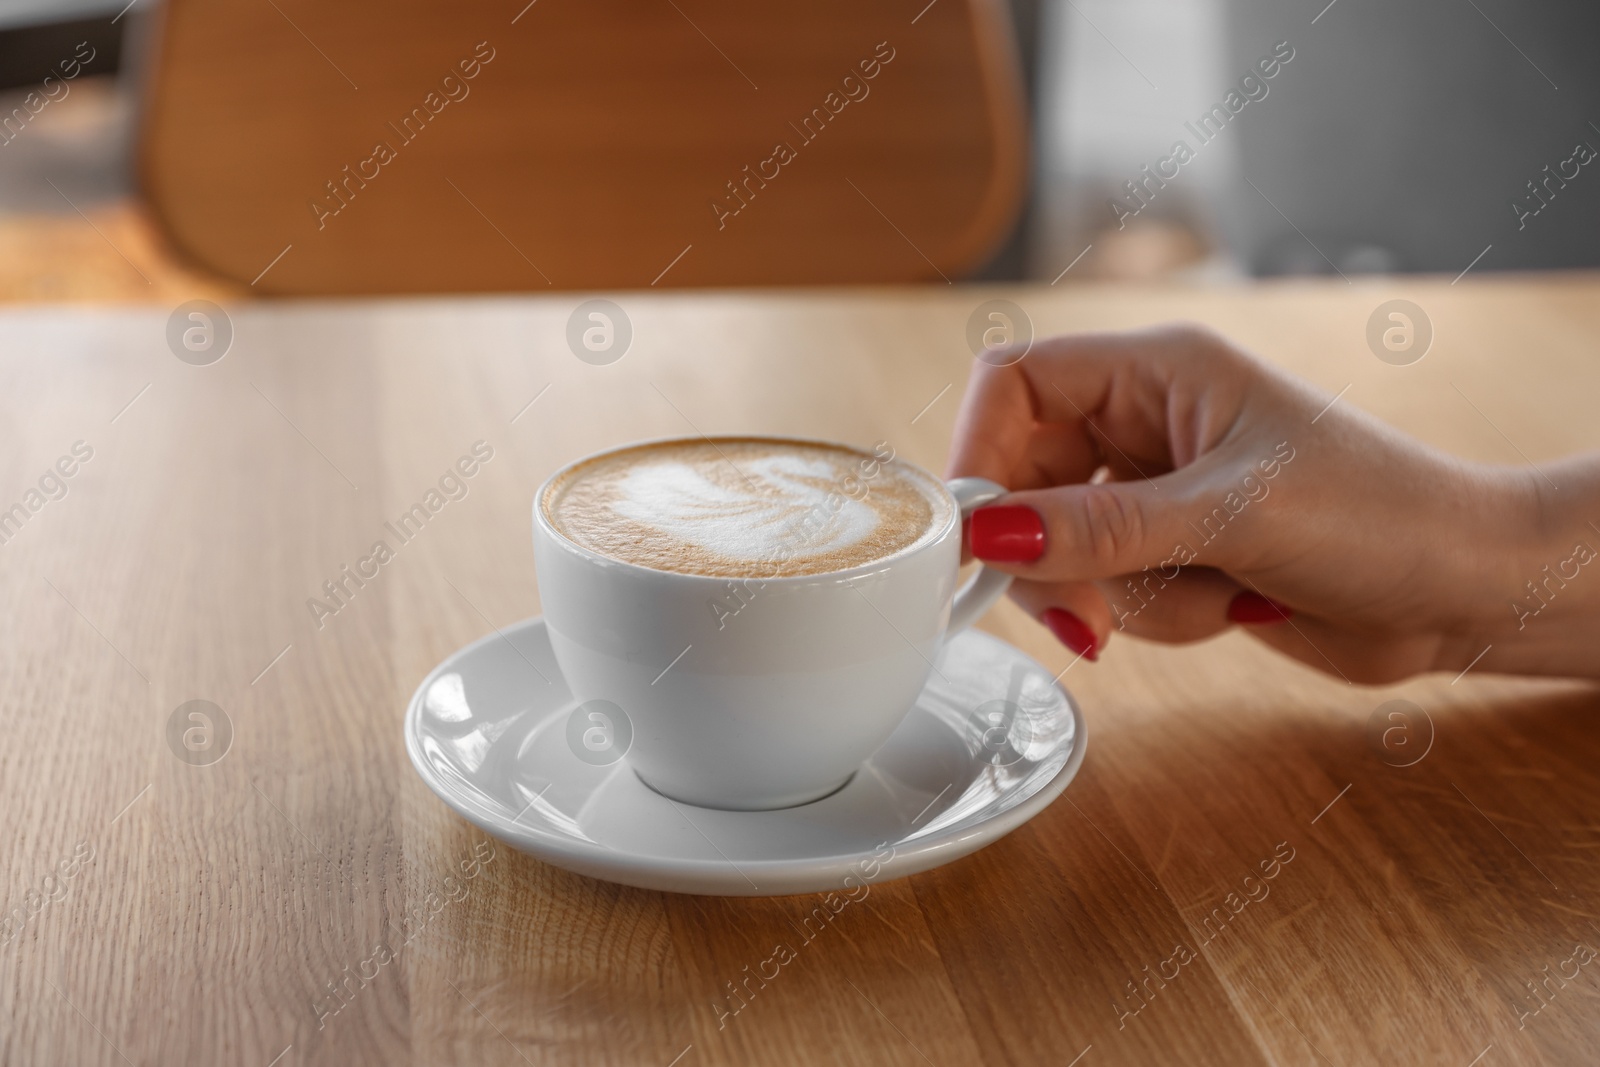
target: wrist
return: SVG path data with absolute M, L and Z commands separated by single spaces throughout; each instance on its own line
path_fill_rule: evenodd
M 1476 592 L 1477 612 L 1462 648 L 1460 670 L 1482 652 L 1479 669 L 1521 674 L 1600 677 L 1600 509 L 1600 467 L 1591 460 L 1544 466 L 1543 470 L 1500 468 L 1483 472 L 1487 490 L 1481 497 L 1495 517 L 1495 535 L 1475 542 L 1473 571 L 1461 577 Z

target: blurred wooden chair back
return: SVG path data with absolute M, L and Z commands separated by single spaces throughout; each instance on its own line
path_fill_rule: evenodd
M 1025 103 L 1004 0 L 921 0 L 867 5 L 855 0 L 537 0 L 323 4 L 305 0 L 167 0 L 140 118 L 140 182 L 151 211 L 181 253 L 216 272 L 274 294 L 314 294 L 901 282 L 955 278 L 981 264 L 1006 235 L 1020 208 L 1027 168 Z

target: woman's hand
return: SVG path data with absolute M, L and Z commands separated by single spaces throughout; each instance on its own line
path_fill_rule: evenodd
M 1012 366 L 978 363 L 960 414 L 949 475 L 989 477 L 1015 491 L 972 515 L 968 540 L 973 555 L 1018 577 L 1011 595 L 1075 651 L 1094 660 L 1114 631 L 1171 643 L 1203 639 L 1238 622 L 1261 641 L 1316 668 L 1362 683 L 1389 682 L 1423 671 L 1477 669 L 1600 676 L 1600 565 L 1592 565 L 1600 537 L 1600 467 L 1593 458 L 1543 468 L 1563 490 L 1555 491 L 1532 469 L 1482 466 L 1448 457 L 1260 362 L 1214 334 L 1192 327 L 1165 327 L 1129 333 L 1075 335 L 1040 341 Z

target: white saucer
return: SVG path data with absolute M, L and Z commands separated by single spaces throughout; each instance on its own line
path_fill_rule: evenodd
M 454 652 L 427 676 L 410 702 L 405 721 L 406 750 L 425 783 L 452 808 L 494 837 L 550 863 L 593 877 L 645 888 L 690 893 L 748 896 L 855 890 L 862 885 L 921 872 L 969 854 L 1010 832 L 1047 806 L 1067 785 L 1083 761 L 1086 738 L 1081 713 L 1048 671 L 1012 646 L 981 632 L 967 631 L 949 641 L 937 659 L 937 670 L 902 724 L 843 788 L 819 801 L 788 809 L 758 812 L 719 811 L 675 802 L 643 785 L 624 759 L 606 766 L 592 766 L 569 748 L 567 719 L 576 707 L 556 665 L 542 619 L 533 617 Z

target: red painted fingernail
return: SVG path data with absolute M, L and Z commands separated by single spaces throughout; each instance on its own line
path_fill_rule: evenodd
M 1026 506 L 1009 505 L 979 508 L 970 517 L 969 541 L 973 555 L 980 560 L 995 562 L 1032 562 L 1040 558 L 1045 551 L 1046 537 L 1043 521 L 1037 512 Z
M 1247 624 L 1264 624 L 1285 622 L 1295 614 L 1292 609 L 1253 591 L 1244 591 L 1237 594 L 1230 603 L 1227 610 L 1227 617 L 1232 623 Z
M 1061 643 L 1076 653 L 1091 661 L 1096 661 L 1098 657 L 1098 642 L 1094 633 L 1089 626 L 1074 614 L 1059 608 L 1049 608 L 1039 617 Z

